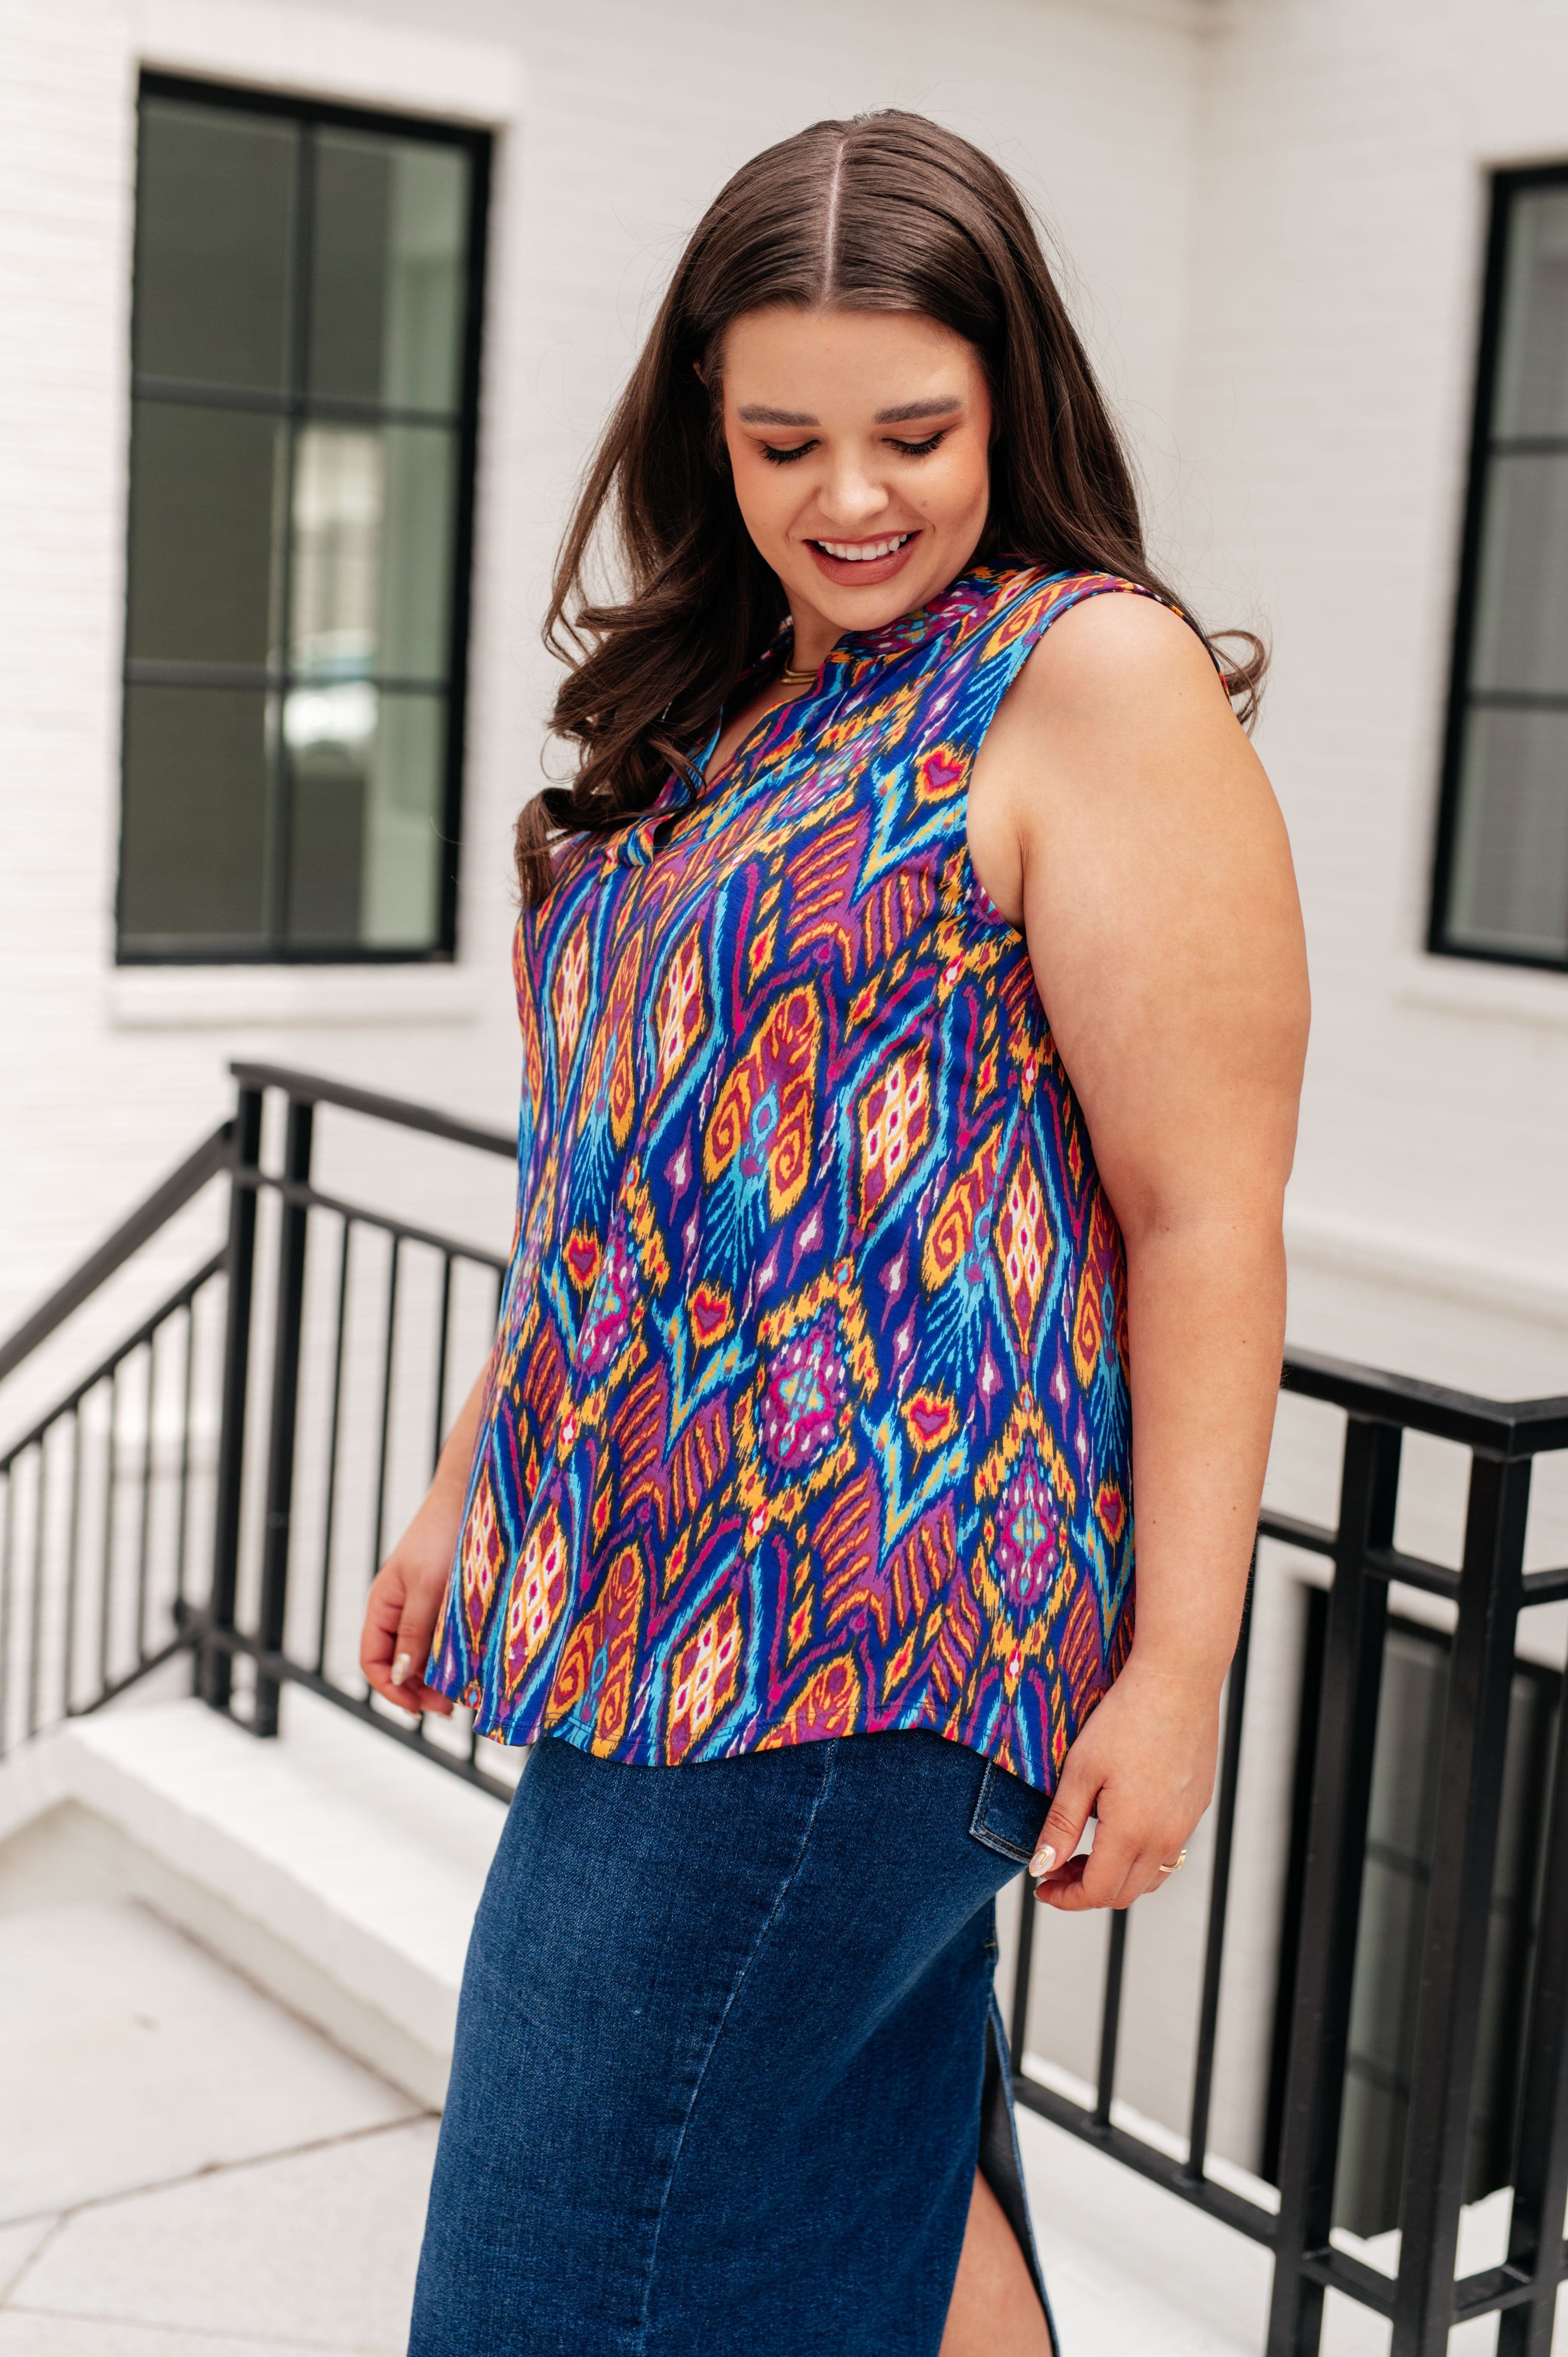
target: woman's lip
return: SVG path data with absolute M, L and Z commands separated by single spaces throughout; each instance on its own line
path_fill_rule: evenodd
M 903 539 L 900 545 L 886 555 L 873 559 L 848 559 L 832 556 L 816 539 L 805 543 L 819 570 L 832 582 L 840 586 L 876 586 L 896 576 L 908 560 L 921 533 L 914 529 Z M 894 537 L 890 534 L 869 536 L 875 539 Z M 858 544 L 843 541 L 841 545 Z

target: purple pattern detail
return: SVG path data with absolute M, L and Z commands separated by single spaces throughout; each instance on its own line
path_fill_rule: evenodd
M 847 1386 L 846 1372 L 836 1346 L 834 1318 L 831 1310 L 822 1310 L 808 1327 L 778 1350 L 769 1362 L 762 1394 L 761 1422 L 763 1448 L 770 1462 L 787 1472 L 801 1471 L 822 1455 L 834 1440 Z

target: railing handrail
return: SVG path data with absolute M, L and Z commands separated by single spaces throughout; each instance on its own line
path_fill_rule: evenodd
M 231 1161 L 233 1126 L 231 1119 L 220 1124 L 0 1345 L 0 1382 L 4 1380 Z
M 1503 1401 L 1287 1346 L 1281 1387 L 1298 1395 L 1316 1398 L 1362 1417 L 1381 1420 L 1462 1444 L 1482 1455 L 1511 1461 L 1568 1447 L 1568 1394 L 1512 1401 Z
M 234 1128 L 231 1117 L 222 1122 L 91 1252 L 0 1345 L 0 1383 L 11 1373 L 190 1200 L 210 1178 L 231 1163 Z M 516 1153 L 516 1134 L 460 1119 L 417 1101 L 397 1098 L 292 1068 L 237 1060 L 229 1069 L 242 1087 L 282 1089 L 294 1103 L 326 1103 L 489 1154 L 511 1158 Z
M 150 1340 L 159 1327 L 174 1313 L 189 1307 L 197 1293 L 225 1269 L 227 1255 L 222 1248 L 209 1258 L 166 1297 L 82 1377 L 70 1386 L 29 1428 L 0 1449 L 0 1476 L 9 1473 L 16 1458 L 38 1445 L 52 1426 L 71 1414 L 129 1358 Z
M 242 1088 L 261 1089 L 274 1087 L 283 1090 L 293 1102 L 312 1105 L 327 1103 L 510 1159 L 517 1154 L 517 1134 L 462 1120 L 418 1102 L 392 1097 L 290 1068 L 237 1060 L 229 1069 Z

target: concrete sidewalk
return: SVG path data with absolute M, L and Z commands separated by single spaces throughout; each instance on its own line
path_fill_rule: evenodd
M 0 2353 L 9 2357 L 229 2357 L 243 2350 L 402 2352 L 435 2130 L 434 2117 L 138 1904 L 49 1908 L 0 1918 Z

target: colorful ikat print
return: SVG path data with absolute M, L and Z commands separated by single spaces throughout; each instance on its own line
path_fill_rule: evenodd
M 1046 628 L 1081 598 L 1129 586 L 1107 576 L 974 570 L 919 613 L 839 641 L 812 690 L 758 726 L 723 778 L 697 799 L 673 780 L 650 812 L 611 838 L 571 841 L 547 900 L 521 914 L 514 952 L 523 1043 L 519 1219 L 462 1535 L 432 1663 L 432 1683 L 473 1706 L 481 1732 L 519 1743 L 550 1732 L 608 1759 L 664 1765 L 874 1729 L 932 1727 L 1050 1790 L 1076 1731 L 1119 1669 L 1131 1637 L 1133 1544 L 1123 1252 L 1018 933 L 972 878 L 964 838 L 967 775 L 998 702 Z

